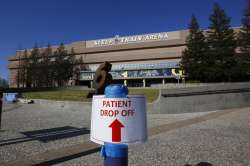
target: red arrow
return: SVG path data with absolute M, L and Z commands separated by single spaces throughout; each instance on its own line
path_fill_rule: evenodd
M 120 142 L 121 140 L 121 128 L 124 128 L 124 126 L 119 120 L 115 119 L 109 126 L 111 129 L 112 127 L 112 142 Z

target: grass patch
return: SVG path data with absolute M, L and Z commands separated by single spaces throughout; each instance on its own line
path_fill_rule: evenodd
M 49 100 L 66 101 L 91 101 L 91 99 L 87 98 L 88 90 L 54 90 L 52 91 L 34 92 L 23 93 L 23 95 L 25 98 L 34 99 L 45 99 Z
M 158 98 L 159 93 L 159 89 L 129 89 L 129 95 L 144 95 L 146 98 L 147 102 L 151 103 L 152 102 Z
M 91 99 L 86 97 L 88 96 L 89 90 L 55 90 L 51 91 L 35 92 L 31 92 L 23 93 L 23 95 L 25 98 L 34 99 L 45 99 L 49 100 L 66 101 L 78 101 L 91 102 Z M 157 89 L 135 89 L 131 88 L 133 89 L 129 89 L 129 94 L 132 95 L 145 95 L 147 100 L 147 102 L 152 102 L 157 99 L 157 98 L 159 94 L 159 90 Z

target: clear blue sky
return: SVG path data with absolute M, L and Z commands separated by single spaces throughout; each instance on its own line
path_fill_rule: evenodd
M 186 29 L 192 14 L 196 15 L 202 28 L 206 28 L 209 24 L 208 18 L 211 12 L 214 0 L 126 0 L 0 0 L 0 76 L 8 79 L 7 58 L 9 56 L 15 54 L 16 49 L 32 48 L 36 42 L 41 46 L 45 46 L 49 41 L 51 44 L 68 43 L 76 41 L 111 37 L 117 34 L 121 36 L 125 35 L 140 34 L 155 32 L 172 31 L 182 29 Z M 240 26 L 241 15 L 246 4 L 246 0 L 216 0 L 230 17 L 232 26 Z

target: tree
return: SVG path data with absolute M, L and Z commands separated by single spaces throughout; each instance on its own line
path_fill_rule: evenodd
M 189 27 L 189 35 L 188 35 L 186 40 L 187 44 L 187 48 L 183 51 L 182 56 L 181 65 L 183 69 L 187 75 L 189 79 L 200 80 L 204 80 L 205 78 L 204 70 L 206 66 L 205 61 L 207 53 L 208 48 L 206 43 L 205 41 L 205 37 L 202 30 L 200 30 L 199 25 L 195 16 L 194 15 L 191 17 L 191 21 Z
M 28 62 L 28 53 L 27 49 L 25 49 L 22 55 L 22 58 L 19 59 L 19 72 L 20 72 L 19 74 L 20 84 L 21 82 L 23 89 L 26 85 L 27 87 L 27 72 L 29 63 Z
M 235 35 L 233 29 L 230 28 L 230 19 L 226 14 L 224 10 L 220 7 L 218 3 L 214 3 L 213 11 L 209 18 L 210 22 L 211 22 L 207 34 L 208 34 L 207 39 L 209 46 L 209 57 L 207 60 L 207 64 L 210 66 L 208 71 L 209 71 L 208 77 L 209 81 L 230 81 L 233 75 L 234 75 L 236 62 L 235 59 L 235 52 L 236 46 Z
M 237 58 L 241 73 L 240 74 L 243 80 L 244 79 L 249 78 L 250 72 L 250 0 L 247 1 L 247 6 L 243 13 L 242 22 L 242 26 L 238 35 L 238 40 L 240 51 L 240 56 L 237 57 Z
M 69 55 L 68 53 L 68 58 L 67 59 L 69 64 L 70 62 L 70 67 L 69 71 L 71 74 L 72 77 L 73 75 L 74 69 L 74 65 L 76 62 L 75 53 L 74 48 L 71 48 L 71 51 Z
M 76 58 L 74 49 L 72 46 L 71 51 L 69 55 L 71 57 L 69 58 L 70 62 L 72 65 L 71 64 L 71 69 L 70 69 L 72 74 L 71 77 L 72 80 L 75 80 L 75 83 L 73 84 L 78 85 L 79 85 L 79 78 L 78 80 L 79 76 L 78 78 L 80 71 L 80 70 L 77 64 L 78 64 L 78 60 Z
M 80 85 L 80 79 L 81 71 L 85 69 L 84 60 L 83 62 L 83 58 L 81 55 L 80 58 L 75 61 L 75 65 L 76 64 L 74 68 L 74 69 L 73 73 L 74 71 L 75 83 L 76 85 Z
M 241 21 L 242 22 L 242 26 L 240 30 L 238 38 L 239 42 L 240 49 L 241 53 L 248 54 L 250 53 L 250 0 L 248 0 L 247 6 L 243 13 L 243 17 Z
M 32 50 L 30 55 L 29 62 L 29 71 L 28 69 L 29 73 L 27 74 L 29 74 L 31 78 L 30 78 L 32 86 L 34 87 L 38 87 L 39 86 L 40 76 L 40 72 L 39 67 L 40 67 L 39 65 L 40 51 L 36 43 Z
M 26 87 L 51 87 L 56 85 L 59 86 L 64 86 L 69 80 L 73 76 L 74 70 L 74 64 L 76 63 L 74 50 L 72 49 L 69 55 L 63 44 L 61 44 L 54 53 L 49 43 L 46 49 L 38 48 L 37 43 L 29 53 L 26 49 L 22 54 L 22 58 L 19 58 L 18 74 L 17 74 L 16 78 L 20 84 L 26 85 Z
M 63 86 L 72 76 L 73 71 L 73 67 L 72 63 L 70 59 L 70 57 L 65 49 L 64 45 L 62 42 L 54 54 L 55 58 L 55 68 L 56 66 L 55 75 L 55 79 L 57 82 L 58 86 Z
M 42 71 L 41 77 L 43 81 L 43 86 L 48 87 L 52 86 L 53 80 L 54 79 L 53 76 L 52 64 L 51 59 L 53 55 L 52 49 L 50 44 L 49 43 L 47 47 L 42 53 L 42 57 L 41 66 L 40 70 Z
M 3 88 L 8 88 L 9 87 L 8 82 L 4 79 L 0 77 L 0 87 Z

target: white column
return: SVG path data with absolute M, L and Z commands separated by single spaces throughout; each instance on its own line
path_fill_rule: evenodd
M 124 85 L 127 86 L 127 80 L 124 80 Z
M 165 79 L 163 77 L 162 81 L 162 84 L 165 85 Z
M 93 88 L 93 81 L 90 81 L 90 88 Z
M 186 84 L 185 83 L 185 77 L 182 77 L 182 83 Z
M 143 87 L 146 87 L 146 79 L 143 79 Z

